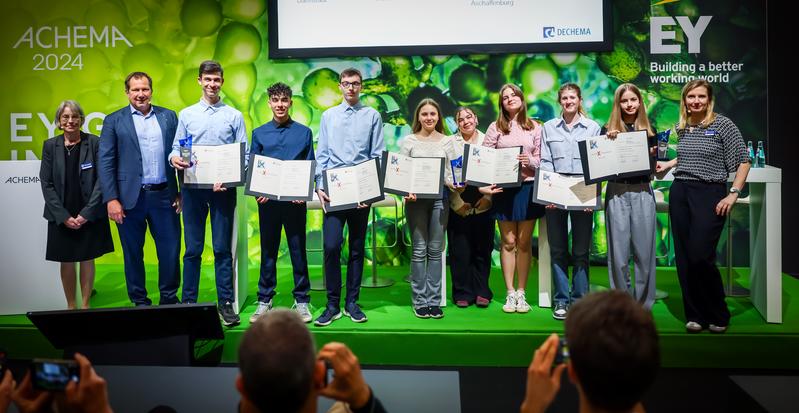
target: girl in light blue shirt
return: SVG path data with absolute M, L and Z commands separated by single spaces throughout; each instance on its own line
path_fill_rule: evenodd
M 553 204 L 546 206 L 546 217 L 548 241 L 550 246 L 554 292 L 553 301 L 554 305 L 553 318 L 560 320 L 565 319 L 570 304 L 585 295 L 588 291 L 589 251 L 592 238 L 593 211 L 587 209 L 582 211 L 558 209 Z M 598 123 L 586 117 L 582 104 L 581 90 L 576 84 L 566 83 L 558 90 L 558 100 L 562 109 L 561 116 L 544 123 L 541 150 L 541 169 L 567 175 L 583 175 L 582 166 L 577 142 L 586 138 L 600 135 L 600 127 Z M 571 255 L 573 261 L 572 284 L 570 289 L 568 273 L 569 218 L 571 221 L 572 250 Z

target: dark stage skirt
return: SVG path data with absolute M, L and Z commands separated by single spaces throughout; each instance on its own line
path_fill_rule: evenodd
M 539 219 L 545 215 L 545 206 L 532 203 L 532 197 L 534 181 L 524 181 L 520 187 L 509 188 L 505 188 L 502 193 L 496 194 L 493 198 L 495 219 L 499 221 L 522 221 L 535 219 Z
M 99 221 L 87 222 L 79 230 L 68 229 L 65 225 L 48 222 L 46 260 L 60 262 L 78 262 L 94 259 L 114 250 L 108 219 L 103 219 Z

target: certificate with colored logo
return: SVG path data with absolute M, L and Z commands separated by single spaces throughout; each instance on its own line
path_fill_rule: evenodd
M 539 204 L 548 205 L 554 204 L 557 208 L 569 210 L 601 209 L 601 201 L 600 184 L 586 184 L 582 175 L 565 175 L 539 169 L 535 173 L 535 182 L 532 201 Z
M 443 191 L 444 169 L 445 162 L 444 158 L 434 157 L 412 157 L 390 152 L 384 151 L 381 164 L 381 173 L 384 191 L 388 193 L 404 196 L 415 194 L 417 198 L 426 199 L 443 199 Z
M 503 148 L 495 148 L 466 144 L 464 148 L 463 163 L 463 175 L 467 185 L 478 186 L 485 186 L 495 184 L 501 187 L 515 187 L 521 185 L 521 170 L 518 155 L 522 153 L 522 146 Z
M 377 158 L 354 165 L 323 170 L 323 183 L 325 191 L 330 200 L 324 204 L 326 212 L 356 208 L 359 204 L 367 204 L 384 199 L 383 189 L 380 178 L 380 166 Z
M 245 194 L 265 197 L 271 200 L 288 201 L 300 200 L 305 201 L 313 201 L 313 187 L 315 167 L 315 161 L 307 160 L 282 160 L 251 153 L 245 190 Z
M 611 179 L 648 175 L 652 173 L 652 156 L 650 156 L 649 139 L 646 131 L 637 131 L 633 132 L 618 133 L 614 140 L 605 135 L 588 138 L 578 142 L 585 182 L 589 184 Z
M 245 142 L 211 146 L 192 145 L 191 150 L 191 167 L 184 170 L 183 186 L 191 188 L 213 188 L 214 183 L 222 183 L 225 188 L 243 186 L 245 182 Z

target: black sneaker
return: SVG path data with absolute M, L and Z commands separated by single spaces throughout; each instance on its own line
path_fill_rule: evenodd
M 444 317 L 444 314 L 442 309 L 438 306 L 430 306 L 428 309 L 431 318 L 439 319 Z
M 222 304 L 218 306 L 218 313 L 221 321 L 224 326 L 232 326 L 237 325 L 241 322 L 238 314 L 236 314 L 230 301 L 227 301 Z
M 557 303 L 553 311 L 553 318 L 557 320 L 565 320 L 567 316 L 568 310 L 568 306 L 564 303 Z
M 329 325 L 334 321 L 342 317 L 341 311 L 337 309 L 333 309 L 326 307 L 324 311 L 313 323 L 317 326 L 325 326 Z
M 366 322 L 367 318 L 360 308 L 356 303 L 346 305 L 343 312 L 345 316 L 349 316 L 353 322 L 360 323 Z
M 414 313 L 415 316 L 419 318 L 430 318 L 429 309 L 429 307 L 421 307 L 419 308 L 415 308 L 413 309 Z

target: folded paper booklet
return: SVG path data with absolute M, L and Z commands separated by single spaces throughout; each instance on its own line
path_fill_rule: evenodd
M 444 167 L 445 159 L 436 157 L 411 157 L 391 152 L 383 151 L 381 174 L 384 191 L 388 193 L 404 196 L 415 194 L 417 198 L 426 199 L 441 199 L 443 195 Z
M 245 195 L 262 196 L 272 200 L 289 201 L 299 200 L 306 201 L 313 201 L 313 186 L 316 161 L 306 160 L 282 160 L 255 154 L 251 154 L 245 190 Z
M 464 148 L 463 163 L 463 175 L 467 185 L 478 186 L 485 186 L 495 184 L 501 187 L 513 187 L 521 185 L 521 170 L 518 155 L 522 153 L 522 147 L 495 148 L 465 144 Z

